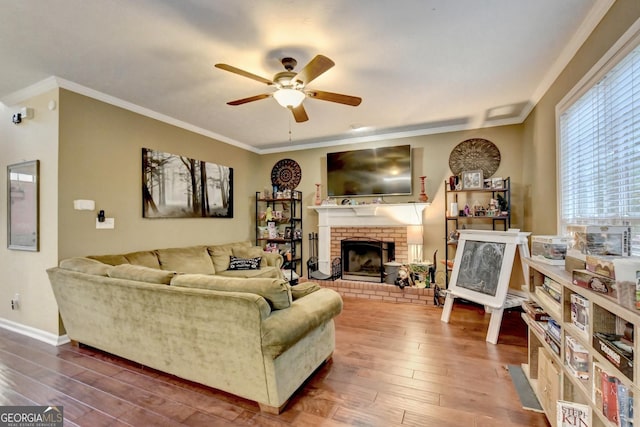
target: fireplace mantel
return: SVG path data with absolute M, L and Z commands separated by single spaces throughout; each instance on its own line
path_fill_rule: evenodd
M 430 203 L 398 203 L 394 204 L 374 204 L 352 205 L 331 205 L 309 206 L 308 209 L 317 210 L 319 217 L 319 227 L 344 226 L 390 226 L 413 225 L 422 225 L 422 217 L 424 209 L 430 205 Z
M 309 206 L 308 209 L 314 210 L 319 214 L 318 227 L 318 262 L 320 271 L 327 273 L 331 270 L 331 227 L 405 227 L 411 225 L 423 225 L 423 211 L 431 203 L 396 203 L 394 204 L 334 205 Z

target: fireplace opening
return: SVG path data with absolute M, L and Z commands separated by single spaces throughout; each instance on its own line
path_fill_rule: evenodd
M 348 280 L 364 281 L 381 283 L 384 282 L 384 264 L 394 259 L 395 246 L 395 242 L 387 242 L 365 238 L 349 238 L 341 241 L 341 254 L 343 265 L 343 271 L 342 278 Z

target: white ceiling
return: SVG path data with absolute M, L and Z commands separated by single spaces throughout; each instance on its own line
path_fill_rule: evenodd
M 31 89 L 49 81 L 261 153 L 302 148 L 521 122 L 610 6 L 612 0 L 239 0 L 68 0 L 60 1 L 0 1 L 0 101 L 12 106 Z M 225 102 L 275 90 L 256 81 L 214 68 L 215 63 L 226 63 L 267 78 L 282 70 L 280 57 L 291 56 L 298 60 L 298 70 L 318 53 L 333 59 L 337 65 L 308 85 L 312 88 L 362 97 L 364 102 L 357 108 L 309 98 L 304 102 L 310 121 L 296 124 L 289 112 L 270 98 L 239 106 L 228 106 Z M 364 132 L 353 132 L 355 126 L 365 126 Z

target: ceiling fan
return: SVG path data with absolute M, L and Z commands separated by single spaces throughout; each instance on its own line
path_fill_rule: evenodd
M 302 103 L 306 97 L 353 106 L 357 106 L 362 102 L 361 98 L 337 93 L 309 89 L 305 86 L 335 65 L 333 61 L 324 55 L 317 55 L 299 72 L 293 71 L 298 62 L 292 57 L 284 57 L 281 62 L 286 71 L 275 74 L 272 80 L 267 79 L 227 64 L 215 64 L 216 68 L 231 72 L 277 88 L 275 92 L 261 94 L 228 102 L 226 104 L 234 106 L 272 97 L 282 106 L 291 110 L 296 122 L 304 122 L 309 119 Z

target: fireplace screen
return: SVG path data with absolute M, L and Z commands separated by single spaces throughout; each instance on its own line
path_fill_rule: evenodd
M 381 283 L 384 282 L 384 264 L 394 259 L 394 254 L 395 246 L 394 242 L 384 242 L 379 240 L 363 239 L 350 239 L 341 241 L 341 253 L 343 265 L 343 279 Z

